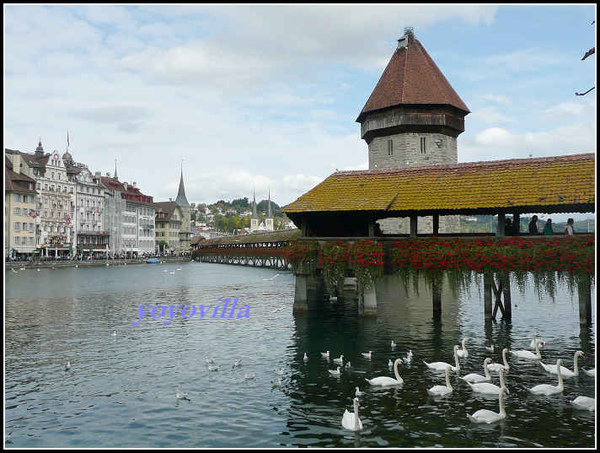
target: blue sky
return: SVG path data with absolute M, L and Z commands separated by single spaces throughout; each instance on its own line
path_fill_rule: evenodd
M 360 139 L 360 124 L 355 122 L 392 54 L 405 27 L 410 26 L 472 113 L 466 117 L 466 130 L 458 139 L 459 162 L 588 153 L 596 150 L 596 90 L 583 97 L 574 96 L 596 85 L 595 55 L 581 62 L 582 55 L 596 43 L 596 4 L 558 5 L 379 4 L 209 5 L 4 5 L 4 147 L 33 153 L 40 137 L 46 151 L 65 150 L 67 128 L 74 160 L 87 164 L 92 171 L 113 172 L 116 158 L 120 180 L 133 182 L 158 202 L 176 196 L 182 158 L 188 201 L 198 203 L 256 195 L 264 199 L 270 186 L 272 199 L 281 205 L 289 203 L 337 170 L 367 169 L 367 144 Z

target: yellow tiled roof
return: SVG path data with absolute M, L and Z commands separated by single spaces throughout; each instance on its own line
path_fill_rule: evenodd
M 595 153 L 565 156 L 478 162 L 393 169 L 337 172 L 283 209 L 287 213 L 339 211 L 418 211 L 484 209 L 491 208 L 537 207 L 579 204 L 593 204 L 595 200 Z

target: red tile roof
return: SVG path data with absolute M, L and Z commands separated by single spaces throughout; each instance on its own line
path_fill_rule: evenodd
M 138 188 L 134 188 L 133 186 L 128 184 L 126 189 L 123 184 L 117 179 L 105 176 L 101 176 L 101 182 L 107 189 L 121 192 L 121 198 L 143 204 L 153 205 L 153 197 L 143 194 Z
M 441 71 L 418 40 L 409 33 L 408 44 L 395 51 L 375 88 L 361 112 L 357 120 L 360 122 L 366 113 L 394 106 L 411 104 L 426 105 L 451 105 L 468 113 L 469 109 L 452 87 Z

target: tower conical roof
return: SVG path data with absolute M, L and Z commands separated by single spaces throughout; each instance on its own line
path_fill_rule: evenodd
M 441 71 L 422 45 L 413 34 L 412 30 L 408 30 L 402 38 L 400 38 L 398 47 L 391 58 L 380 79 L 357 119 L 361 123 L 365 115 L 371 112 L 400 105 L 451 105 L 469 114 L 469 109 L 452 87 Z
M 181 169 L 180 183 L 179 186 L 178 194 L 175 201 L 177 205 L 185 207 L 189 207 L 190 206 L 187 199 L 185 195 L 184 183 L 183 178 L 183 173 Z
M 255 192 L 253 195 L 252 212 L 252 219 L 258 219 L 257 209 L 255 197 Z

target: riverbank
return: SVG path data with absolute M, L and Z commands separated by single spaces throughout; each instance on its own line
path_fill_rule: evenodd
M 141 264 L 146 264 L 146 258 L 142 258 L 138 259 L 101 260 L 67 261 L 25 261 L 5 262 L 5 270 L 13 269 L 18 270 L 24 268 L 25 270 L 29 269 L 46 268 L 71 267 L 107 266 L 119 266 Z M 188 262 L 191 261 L 191 257 L 159 257 L 160 264 L 164 264 Z

